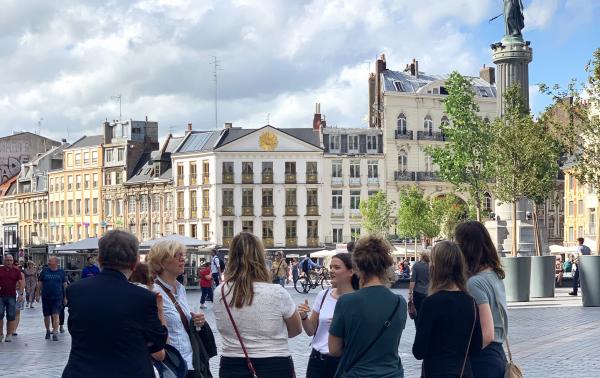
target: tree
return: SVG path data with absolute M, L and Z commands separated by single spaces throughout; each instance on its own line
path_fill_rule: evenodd
M 428 201 L 424 198 L 423 194 L 415 185 L 407 189 L 401 190 L 399 200 L 398 213 L 397 230 L 399 235 L 404 238 L 413 238 L 415 241 L 415 259 L 417 251 L 417 238 L 426 232 L 431 233 L 430 216 L 430 207 Z
M 600 202 L 600 47 L 594 51 L 592 58 L 584 68 L 588 76 L 585 84 L 573 79 L 566 89 L 562 89 L 557 84 L 550 88 L 544 84 L 540 84 L 540 91 L 549 95 L 553 98 L 555 108 L 563 111 L 566 116 L 554 124 L 556 131 L 557 139 L 562 142 L 565 149 L 570 155 L 571 164 L 568 171 L 583 185 L 588 185 Z M 596 238 L 596 251 L 600 254 L 600 237 Z M 596 235 L 600 236 L 600 222 L 596 222 Z
M 480 221 L 483 196 L 488 189 L 488 184 L 493 172 L 490 165 L 490 150 L 493 135 L 488 123 L 479 116 L 479 107 L 476 101 L 472 82 L 455 71 L 450 76 L 445 85 L 448 95 L 444 101 L 445 112 L 449 118 L 450 123 L 441 126 L 447 143 L 442 147 L 428 148 L 427 153 L 431 156 L 434 163 L 439 166 L 439 174 L 442 179 L 455 185 L 458 189 L 468 191 L 476 207 L 477 220 Z
M 431 200 L 431 222 L 438 222 L 440 226 L 440 230 L 439 234 L 449 239 L 453 239 L 456 226 L 468 217 L 468 208 L 460 198 L 454 194 L 445 194 L 447 195 L 436 197 Z
M 386 237 L 389 231 L 391 226 L 391 218 L 393 213 L 392 208 L 394 202 L 388 200 L 385 192 L 379 191 L 366 200 L 360 202 L 360 210 L 362 217 L 362 226 L 368 233 Z
M 491 150 L 491 159 L 494 169 L 494 181 L 493 190 L 500 201 L 512 204 L 512 253 L 515 257 L 518 251 L 517 234 L 517 203 L 530 193 L 530 187 L 535 180 L 537 166 L 541 160 L 538 156 L 540 150 L 546 149 L 544 135 L 541 128 L 535 124 L 529 112 L 526 108 L 518 84 L 509 88 L 505 95 L 505 114 L 494 122 L 492 126 L 493 136 L 493 142 Z

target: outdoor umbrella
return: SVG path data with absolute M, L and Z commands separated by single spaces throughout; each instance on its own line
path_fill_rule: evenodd
M 155 244 L 162 241 L 175 241 L 180 243 L 184 245 L 188 248 L 192 248 L 206 246 L 214 244 L 212 242 L 206 241 L 201 240 L 194 238 L 184 236 L 175 234 L 170 235 L 159 238 L 146 241 L 140 244 L 140 249 L 149 249 Z
M 83 251 L 92 251 L 98 249 L 98 237 L 91 237 L 84 239 L 75 242 L 58 247 L 53 251 L 57 252 Z

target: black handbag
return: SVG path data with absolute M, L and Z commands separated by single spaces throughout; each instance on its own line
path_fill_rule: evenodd
M 185 360 L 176 348 L 168 344 L 164 346 L 165 353 L 165 357 L 163 361 L 159 361 L 153 360 L 153 364 L 159 374 L 159 378 L 185 378 L 188 372 L 187 364 Z

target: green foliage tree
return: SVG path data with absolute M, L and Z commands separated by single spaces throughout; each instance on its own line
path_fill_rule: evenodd
M 392 209 L 394 202 L 388 200 L 385 192 L 379 191 L 368 198 L 366 201 L 361 201 L 360 206 L 360 210 L 362 217 L 362 227 L 369 233 L 386 237 L 391 227 L 391 220 L 393 212 Z
M 544 84 L 540 84 L 540 91 L 551 96 L 554 100 L 553 109 L 563 117 L 553 117 L 554 121 L 555 136 L 563 145 L 565 150 L 570 154 L 570 166 L 566 168 L 581 184 L 586 185 L 594 192 L 600 202 L 600 47 L 594 51 L 591 59 L 586 66 L 587 80 L 582 83 L 573 79 L 566 89 L 562 89 L 558 84 L 551 87 Z M 600 236 L 596 241 L 596 251 L 600 254 Z M 600 235 L 600 222 L 596 222 L 596 235 Z
M 417 251 L 417 238 L 422 235 L 434 233 L 435 231 L 430 223 L 430 209 L 429 202 L 424 198 L 423 194 L 415 185 L 409 188 L 401 190 L 399 200 L 397 223 L 397 231 L 399 235 L 404 238 L 413 238 L 415 241 L 415 258 Z
M 439 234 L 434 236 L 442 235 L 448 239 L 453 239 L 456 226 L 468 217 L 468 209 L 466 205 L 459 197 L 454 194 L 448 194 L 446 195 L 437 197 L 432 199 L 431 204 L 431 222 L 439 224 Z
M 460 190 L 467 191 L 473 200 L 476 210 L 476 217 L 480 222 L 483 196 L 488 189 L 492 171 L 490 164 L 490 151 L 493 135 L 488 123 L 479 116 L 479 107 L 476 101 L 471 80 L 454 71 L 450 76 L 445 85 L 448 95 L 444 101 L 445 112 L 450 122 L 442 127 L 446 142 L 443 147 L 436 147 L 427 149 L 427 153 L 431 156 L 434 163 L 439 166 L 439 174 L 442 179 L 455 185 Z

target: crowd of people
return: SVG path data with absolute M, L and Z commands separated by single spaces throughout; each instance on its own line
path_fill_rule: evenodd
M 261 240 L 247 231 L 233 237 L 226 264 L 215 251 L 209 261 L 198 268 L 202 293 L 199 308 L 189 303 L 185 288 L 177 279 L 185 271 L 186 247 L 173 241 L 159 242 L 152 247 L 145 263 L 139 263 L 138 240 L 126 231 L 112 230 L 99 240 L 98 269 L 91 258 L 79 281 L 70 285 L 56 258 L 52 258 L 40 273 L 30 264 L 21 272 L 8 255 L 0 269 L 0 300 L 3 317 L 7 314 L 7 342 L 15 331 L 15 303 L 25 303 L 28 308 L 41 298 L 47 339 L 57 340 L 61 329 L 61 314 L 68 305 L 68 329 L 72 339 L 70 356 L 62 377 L 158 377 L 169 376 L 199 378 L 210 377 L 209 360 L 218 354 L 213 331 L 221 335 L 219 377 L 295 377 L 295 363 L 287 341 L 303 333 L 311 337 L 311 352 L 306 370 L 306 377 L 403 377 L 404 371 L 398 350 L 409 313 L 414 320 L 416 331 L 412 352 L 416 359 L 423 360 L 422 377 L 503 377 L 507 361 L 502 344 L 507 337 L 508 325 L 503 279 L 504 275 L 498 254 L 485 227 L 479 222 L 467 222 L 456 227 L 456 241 L 440 241 L 413 266 L 407 301 L 389 289 L 390 272 L 395 270 L 388 242 L 380 237 L 367 236 L 357 240 L 352 252 L 335 254 L 329 263 L 331 287 L 318 293 L 312 305 L 307 300 L 297 305 L 284 285 L 291 270 L 293 278 L 316 265 L 312 260 L 293 261 L 288 265 L 282 253 L 277 253 L 269 265 Z M 213 302 L 216 330 L 211 329 L 203 311 L 208 300 Z

